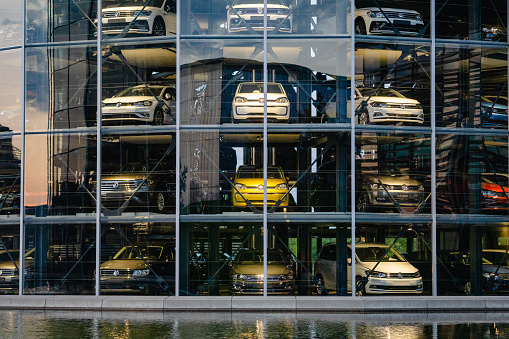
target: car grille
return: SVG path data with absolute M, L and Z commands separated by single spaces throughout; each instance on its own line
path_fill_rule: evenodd
M 103 107 L 120 107 L 122 106 L 129 107 L 134 105 L 134 103 L 122 103 L 118 102 L 120 103 L 111 103 L 103 104 Z
M 392 108 L 407 109 L 421 109 L 415 104 L 402 104 L 390 103 L 389 105 L 388 103 L 388 108 Z
M 239 10 L 236 10 L 242 13 L 241 15 L 248 14 L 250 15 L 253 14 L 263 15 L 263 7 L 260 7 L 260 13 L 258 8 L 237 9 Z M 278 14 L 279 9 L 268 9 L 267 12 L 269 14 Z M 290 10 L 284 9 L 282 10 L 287 11 L 289 11 Z
M 15 270 L 9 269 L 2 269 L 4 270 L 0 270 L 0 276 L 14 276 L 15 274 Z
M 103 18 L 116 18 L 129 17 L 133 17 L 135 12 L 136 11 L 120 11 L 116 12 L 103 12 Z
M 254 282 L 258 281 L 262 282 L 263 281 L 263 277 L 260 275 L 245 275 L 245 276 L 244 280 L 250 282 Z M 267 279 L 268 282 L 275 282 L 279 281 L 279 276 L 268 276 Z
M 382 285 L 384 286 L 371 286 L 371 289 L 376 289 L 391 290 L 400 291 L 398 290 L 409 291 L 415 291 L 419 289 L 421 289 L 416 286 L 388 286 Z
M 415 278 L 415 273 L 388 273 L 388 278 L 392 278 L 394 279 L 398 278 L 401 279 L 406 279 Z M 399 278 L 399 274 L 403 277 Z
M 135 182 L 131 181 L 105 181 L 101 182 L 101 190 L 104 191 L 127 191 L 136 189 L 137 186 L 136 186 Z
M 394 12 L 390 12 L 384 11 L 385 15 L 389 18 L 394 19 L 399 19 L 414 20 L 418 20 L 418 14 L 414 13 L 408 13 Z
M 101 276 L 115 276 L 124 277 L 129 275 L 130 271 L 128 270 L 114 270 L 104 269 L 102 270 L 101 271 Z M 118 272 L 116 275 L 115 272 Z
M 386 189 L 391 190 L 411 191 L 418 191 L 420 187 L 416 186 L 397 185 L 384 185 Z

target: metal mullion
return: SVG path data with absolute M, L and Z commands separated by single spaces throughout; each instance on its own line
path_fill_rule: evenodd
M 350 176 L 351 184 L 351 256 L 351 278 L 352 297 L 356 297 L 356 286 L 355 282 L 356 274 L 355 248 L 356 222 L 355 206 L 354 202 L 356 197 L 355 187 L 356 183 L 355 176 L 355 172 L 356 168 L 355 164 L 355 109 L 356 109 L 354 97 L 355 97 L 355 23 L 353 19 L 353 10 L 355 7 L 355 0 L 351 0 L 351 12 L 347 14 L 352 17 L 350 30 L 351 50 L 351 55 L 350 74 L 351 78 L 350 83 L 351 88 L 350 97 L 351 137 L 350 139 L 351 143 L 350 152 L 351 172 Z
M 102 0 L 98 0 L 97 9 L 98 16 L 97 31 L 97 87 L 96 94 L 97 98 L 96 131 L 97 135 L 96 154 L 97 152 L 96 165 L 96 182 L 98 183 L 96 193 L 96 249 L 95 253 L 96 257 L 95 268 L 95 295 L 100 296 L 100 272 L 101 238 L 101 190 L 102 170 L 101 166 L 102 160 L 101 134 L 102 122 L 102 56 Z
M 431 246 L 432 252 L 432 296 L 437 296 L 437 220 L 436 211 L 437 213 L 436 204 L 436 116 L 435 118 L 436 110 L 436 68 L 436 51 L 435 28 L 436 28 L 435 21 L 435 0 L 431 0 L 430 8 L 431 30 L 430 34 L 431 36 L 431 84 L 430 88 L 431 94 L 431 169 L 431 201 L 432 223 L 431 231 L 432 233 L 432 242 Z
M 181 21 L 181 1 L 177 1 L 176 34 L 176 99 L 175 132 L 176 141 L 175 152 L 176 156 L 175 169 L 175 174 L 179 173 L 180 169 L 180 109 L 181 77 L 180 52 L 180 37 L 181 29 L 180 25 Z M 180 289 L 180 209 L 180 193 L 175 194 L 175 271 L 175 288 L 174 295 L 178 297 Z M 176 174 L 176 192 L 180 192 L 180 180 L 177 179 L 181 176 Z
M 20 149 L 21 153 L 20 166 L 20 211 L 19 232 L 20 236 L 19 255 L 19 288 L 18 295 L 23 295 L 24 280 L 25 254 L 24 256 L 25 248 L 24 223 L 25 213 L 25 196 L 24 192 L 25 184 L 25 124 L 26 120 L 25 116 L 26 86 L 25 64 L 26 56 L 26 2 L 22 0 L 22 42 L 21 51 L 22 55 L 21 68 L 21 115 L 21 142 Z
M 263 266 L 263 296 L 267 297 L 267 259 L 268 253 L 267 249 L 268 245 L 268 241 L 267 202 L 267 176 L 268 154 L 267 146 L 268 148 L 267 137 L 268 139 L 267 127 L 267 80 L 268 76 L 267 61 L 267 0 L 264 0 L 264 20 L 263 43 L 263 54 L 264 58 L 263 63 L 263 73 L 264 95 L 264 104 L 263 127 L 263 162 L 264 194 L 263 201 L 264 199 L 263 208 L 263 253 L 264 257 Z

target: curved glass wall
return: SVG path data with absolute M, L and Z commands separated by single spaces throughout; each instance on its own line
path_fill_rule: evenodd
M 239 296 L 252 295 L 316 296 L 321 295 L 504 295 L 509 268 L 507 261 L 508 169 L 507 3 L 500 1 L 426 1 L 336 0 L 306 1 L 286 0 L 203 0 L 81 1 L 27 2 L 25 14 L 20 1 L 0 12 L 0 69 L 3 73 L 0 101 L 0 290 L 10 293 L 41 294 L 118 294 Z

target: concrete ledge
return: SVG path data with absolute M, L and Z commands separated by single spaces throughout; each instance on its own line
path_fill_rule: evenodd
M 163 303 L 165 311 L 231 311 L 232 307 L 232 298 L 227 296 L 223 297 L 219 296 L 192 296 L 188 297 L 167 297 Z
M 161 311 L 164 310 L 164 301 L 165 297 L 160 297 L 156 296 L 152 297 L 148 296 L 141 297 L 133 296 L 109 296 L 107 297 L 103 297 L 102 306 L 101 310 L 105 311 L 112 310 L 145 310 L 152 311 L 157 310 Z
M 265 298 L 256 296 L 232 296 L 232 311 L 296 311 L 297 308 L 295 296 L 277 296 L 269 297 Z
M 432 314 L 447 312 L 464 313 L 506 312 L 509 320 L 509 296 L 459 296 L 455 297 L 383 296 L 344 297 L 328 296 L 271 296 L 267 297 L 257 296 L 185 296 L 178 297 L 154 296 L 114 296 L 52 295 L 30 295 L 24 296 L 0 295 L 0 309 L 76 310 L 89 311 L 128 311 L 132 310 L 180 312 L 184 311 L 199 312 L 302 312 L 329 312 L 350 314 L 371 313 L 383 314 L 414 313 L 430 313 L 429 319 L 433 318 Z

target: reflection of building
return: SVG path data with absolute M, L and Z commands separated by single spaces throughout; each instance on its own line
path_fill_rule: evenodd
M 20 43 L 0 43 L 0 69 L 8 71 L 0 97 L 0 151 L 1 177 L 18 178 L 24 185 L 3 185 L 12 191 L 16 186 L 24 207 L 0 213 L 2 248 L 35 250 L 26 262 L 25 293 L 79 293 L 95 294 L 100 277 L 94 274 L 96 245 L 100 243 L 101 264 L 126 246 L 135 258 L 152 255 L 135 251 L 136 246 L 148 252 L 156 242 L 167 250 L 158 261 L 175 262 L 180 277 L 175 286 L 164 279 L 176 274 L 161 274 L 139 259 L 135 267 L 120 265 L 110 273 L 119 276 L 155 278 L 156 288 L 145 293 L 230 296 L 231 280 L 265 279 L 257 274 L 234 273 L 230 264 L 240 248 L 262 249 L 264 243 L 281 251 L 289 268 L 280 281 L 295 281 L 295 294 L 316 296 L 320 284 L 312 270 L 314 258 L 327 243 L 336 243 L 334 289 L 338 295 L 349 295 L 348 285 L 361 292 L 367 280 L 390 278 L 395 281 L 415 272 L 381 272 L 369 266 L 359 278 L 348 275 L 349 244 L 354 240 L 392 245 L 423 274 L 424 295 L 508 294 L 483 271 L 483 249 L 504 250 L 509 245 L 508 208 L 487 208 L 486 197 L 504 199 L 508 169 L 507 119 L 494 128 L 484 123 L 490 112 L 505 116 L 508 108 L 498 100 L 508 97 L 506 37 L 487 36 L 485 28 L 507 24 L 493 19 L 480 0 L 473 0 L 456 11 L 457 0 L 446 5 L 436 18 L 430 18 L 429 2 L 383 1 L 391 10 L 372 9 L 379 21 L 390 14 L 394 26 L 388 35 L 364 36 L 362 29 L 352 33 L 349 1 L 287 2 L 283 11 L 269 7 L 266 14 L 276 17 L 265 39 L 257 27 L 265 15 L 263 6 L 227 9 L 222 1 L 186 0 L 168 3 L 180 5 L 181 35 L 140 35 L 129 29 L 154 13 L 125 8 L 107 23 L 124 30 L 101 39 L 101 51 L 97 51 L 97 3 L 28 3 L 25 55 L 21 56 Z M 254 204 L 247 199 L 241 212 L 234 209 L 231 197 L 242 190 L 242 183 L 233 180 L 239 166 L 280 166 L 286 178 L 281 178 L 279 200 Z M 250 101 L 264 109 L 277 100 L 288 101 L 290 119 L 233 121 L 232 110 L 235 100 Z M 286 98 L 271 98 L 258 89 L 256 99 L 234 97 L 239 84 L 248 83 L 282 84 Z M 424 122 L 400 119 L 397 123 L 360 120 L 363 111 L 377 112 L 402 117 L 411 109 L 424 113 Z M 163 124 L 143 123 L 154 119 L 127 119 L 127 107 L 141 115 L 166 106 L 172 117 Z M 404 9 L 422 13 L 424 26 L 415 31 L 415 38 L 399 33 L 398 27 L 410 28 Z M 101 109 L 105 98 L 115 109 L 115 124 L 102 124 Z M 147 90 L 140 98 L 127 102 L 115 96 L 129 87 Z M 176 100 L 163 100 L 150 84 L 178 90 Z M 352 85 L 410 100 L 387 100 L 388 95 L 357 95 Z M 246 23 L 246 32 L 229 32 L 228 19 Z M 271 182 L 257 179 L 253 194 L 260 198 Z M 430 39 L 430 19 L 444 29 Z M 365 196 L 380 204 L 384 208 L 366 208 Z M 498 4 L 497 17 L 506 18 L 507 6 Z M 129 176 L 125 164 L 137 164 L 137 174 Z M 116 1 L 102 1 L 103 7 L 120 5 Z M 24 70 L 10 64 L 23 59 Z M 291 17 L 292 30 L 281 29 Z M 20 237 L 20 220 L 26 232 Z M 458 17 L 466 24 L 452 24 Z M 279 282 L 273 273 L 271 285 Z M 26 85 L 22 96 L 20 83 Z

